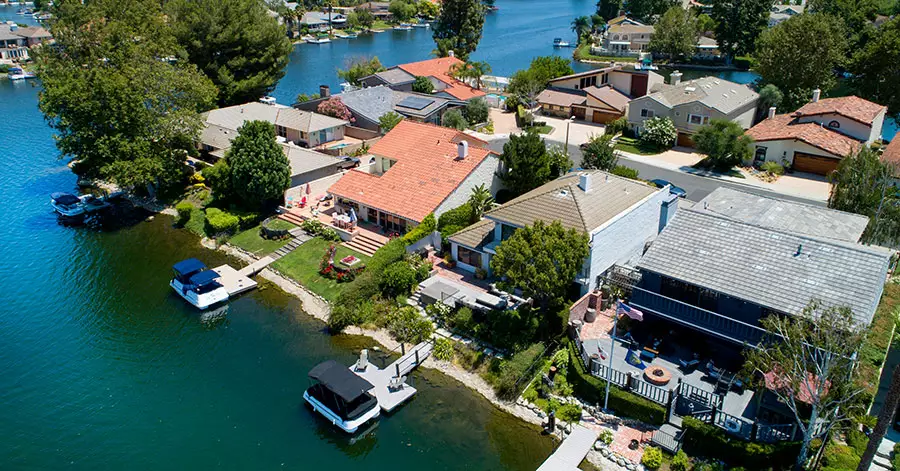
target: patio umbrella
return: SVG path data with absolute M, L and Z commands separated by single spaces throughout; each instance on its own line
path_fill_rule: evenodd
M 306 184 L 305 192 L 308 196 L 311 192 L 311 188 L 309 183 Z
M 349 215 L 350 219 L 351 222 L 353 223 L 357 222 L 357 217 L 354 209 L 351 207 Z

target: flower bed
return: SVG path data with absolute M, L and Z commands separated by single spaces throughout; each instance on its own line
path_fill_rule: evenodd
M 365 269 L 365 265 L 361 265 L 357 267 L 351 267 L 359 263 L 360 261 L 356 256 L 350 255 L 341 259 L 341 263 L 348 265 L 348 269 L 334 264 L 334 258 L 337 248 L 336 244 L 331 244 L 327 249 L 320 263 L 320 268 L 319 272 L 323 277 L 334 280 L 340 283 L 353 281 L 359 273 Z M 345 263 L 347 259 L 352 259 L 350 263 Z

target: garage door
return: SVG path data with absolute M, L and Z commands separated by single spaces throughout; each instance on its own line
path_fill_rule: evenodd
M 607 124 L 618 119 L 621 115 L 613 113 L 609 113 L 593 110 L 593 117 L 592 121 L 595 123 Z
M 794 152 L 793 168 L 795 171 L 812 173 L 822 175 L 826 175 L 835 170 L 840 160 L 838 159 L 825 157 L 798 152 Z
M 578 119 L 585 119 L 585 108 L 581 107 L 572 106 L 571 109 L 573 116 L 574 116 Z
M 677 140 L 677 145 L 679 146 L 693 148 L 694 146 L 694 142 L 691 134 L 682 133 L 678 133 Z

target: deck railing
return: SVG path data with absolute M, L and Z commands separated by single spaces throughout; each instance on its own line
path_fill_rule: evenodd
M 655 430 L 651 437 L 651 443 L 672 454 L 677 453 L 681 447 L 681 442 L 680 438 L 673 435 L 662 430 Z

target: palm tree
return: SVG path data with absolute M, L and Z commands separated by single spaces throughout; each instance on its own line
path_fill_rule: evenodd
M 476 222 L 481 219 L 482 215 L 493 205 L 494 200 L 489 189 L 483 184 L 473 188 L 468 200 L 468 202 L 472 211 L 472 222 Z
M 468 62 L 469 77 L 473 82 L 474 87 L 480 90 L 483 85 L 483 77 L 492 71 L 491 66 L 485 61 Z
M 876 452 L 893 420 L 900 398 L 900 365 L 894 369 L 890 386 L 886 396 L 874 430 L 870 435 L 867 447 L 861 458 L 857 471 L 868 471 L 875 456 Z
M 580 16 L 573 19 L 571 25 L 571 29 L 575 32 L 578 37 L 580 42 L 582 37 L 583 37 L 590 33 L 591 27 L 591 21 L 589 17 L 585 16 Z

